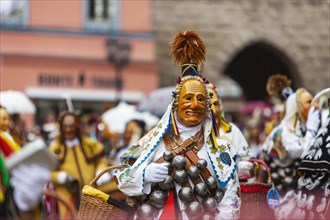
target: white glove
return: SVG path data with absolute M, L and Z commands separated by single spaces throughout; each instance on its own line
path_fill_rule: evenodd
M 51 179 L 51 175 L 49 170 L 36 164 L 25 165 L 23 164 L 15 168 L 12 172 L 12 176 L 10 180 L 11 186 L 13 187 L 14 191 L 13 197 L 16 204 L 19 209 L 23 211 L 28 211 L 35 207 L 40 201 L 43 191 L 45 184 Z
M 165 163 L 152 163 L 148 165 L 145 170 L 145 182 L 146 182 L 154 183 L 161 182 L 165 179 L 168 174 L 168 168 Z
M 253 162 L 245 161 L 238 161 L 238 175 L 239 179 L 248 179 L 253 177 L 254 175 L 254 164 Z
M 111 178 L 112 180 L 110 173 L 106 172 L 108 173 L 105 173 L 97 180 L 96 185 L 99 186 L 104 184 L 108 182 L 110 182 Z M 101 171 L 103 170 L 98 170 L 96 173 L 96 177 Z
M 58 183 L 63 185 L 64 184 L 66 183 L 68 176 L 69 176 L 67 172 L 63 171 L 60 171 L 57 177 L 57 179 Z
M 306 133 L 306 137 L 310 138 L 314 138 L 316 135 L 320 125 L 320 111 L 313 106 L 312 105 L 309 111 L 308 116 L 306 123 L 307 132 Z

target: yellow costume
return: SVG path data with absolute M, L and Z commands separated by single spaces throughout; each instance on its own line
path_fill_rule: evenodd
M 49 148 L 57 157 L 60 161 L 60 165 L 58 169 L 52 173 L 52 180 L 55 185 L 58 194 L 64 198 L 68 201 L 74 203 L 76 199 L 80 200 L 69 191 L 65 185 L 59 183 L 58 178 L 59 172 L 64 171 L 77 179 L 79 183 L 79 194 L 81 191 L 83 186 L 88 183 L 94 178 L 97 171 L 102 169 L 107 166 L 106 159 L 104 156 L 104 149 L 102 144 L 91 139 L 83 136 L 77 145 L 71 147 L 65 146 L 61 143 L 60 139 L 55 140 L 53 144 Z M 69 217 L 69 213 L 63 205 L 59 204 L 60 219 Z

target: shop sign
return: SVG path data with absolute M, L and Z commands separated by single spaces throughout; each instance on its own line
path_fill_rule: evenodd
M 75 74 L 63 74 L 47 73 L 41 72 L 38 76 L 38 85 L 40 86 L 51 87 L 71 87 L 75 86 L 84 87 L 86 84 L 86 80 L 90 80 L 90 84 L 92 87 L 99 88 L 117 88 L 122 86 L 122 81 L 123 80 L 114 78 L 106 77 L 102 77 L 92 76 L 91 78 L 87 78 L 84 72 L 79 73 L 77 78 L 76 76 L 76 79 L 73 75 Z

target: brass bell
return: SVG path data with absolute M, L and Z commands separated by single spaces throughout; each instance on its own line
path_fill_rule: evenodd
M 223 190 L 218 188 L 218 189 L 215 190 L 213 194 L 213 195 L 217 202 L 218 203 L 221 201 L 224 195 L 224 191 Z
M 184 169 L 184 168 L 186 164 L 186 158 L 184 156 L 180 155 L 176 155 L 173 159 L 172 161 L 172 165 L 175 169 L 179 170 Z
M 300 166 L 301 160 L 300 159 L 296 159 L 293 164 L 294 168 L 295 169 L 296 169 Z
M 167 175 L 164 181 L 159 183 L 158 184 L 158 185 L 160 189 L 166 191 L 172 189 L 174 186 L 174 180 L 171 176 Z
M 139 196 L 138 198 L 140 202 L 145 202 L 149 197 L 149 195 L 141 195 L 143 196 Z
M 200 219 L 204 212 L 204 210 L 202 204 L 197 201 L 192 201 L 194 202 L 190 202 L 186 207 L 186 212 L 189 218 L 196 219 Z
M 163 157 L 165 161 L 171 162 L 174 157 L 173 153 L 171 151 L 165 150 L 164 154 L 163 152 Z
M 278 174 L 280 175 L 281 179 L 286 177 L 285 170 L 284 172 L 284 168 L 279 168 L 277 171 Z
M 150 194 L 149 201 L 151 205 L 159 209 L 163 208 L 167 199 L 167 193 L 164 193 L 166 192 L 159 190 L 155 190 L 157 191 L 154 191 Z
M 183 187 L 179 190 L 178 194 L 180 199 L 185 202 L 189 202 L 193 199 L 194 193 L 192 189 L 188 187 Z
M 278 173 L 271 173 L 271 179 L 276 187 L 278 185 L 281 183 L 281 178 Z
M 274 162 L 271 162 L 269 166 L 271 172 L 276 172 L 278 168 Z
M 285 168 L 284 171 L 286 176 L 292 176 L 293 175 L 293 171 L 294 171 L 291 167 L 289 168 Z
M 182 184 L 188 180 L 188 175 L 186 171 L 184 170 L 176 170 L 174 174 L 174 177 L 173 177 L 176 182 Z
M 162 163 L 165 164 L 168 169 L 168 172 L 171 172 L 173 167 L 172 168 L 172 164 L 170 162 L 166 161 Z
M 209 176 L 205 182 L 207 185 L 210 191 L 211 189 L 211 191 L 217 188 L 218 184 L 217 179 L 215 177 L 211 176 Z
M 215 211 L 215 210 L 217 206 L 217 202 L 215 198 L 211 197 L 207 197 L 204 201 L 204 204 L 205 212 L 211 212 Z
M 284 178 L 283 183 L 282 183 L 284 187 L 288 190 L 294 188 L 296 182 L 295 182 L 293 177 L 290 177 L 288 176 Z
M 200 169 L 201 170 L 206 168 L 207 166 L 207 161 L 205 159 L 202 159 L 198 160 L 196 165 L 198 169 Z
M 156 213 L 156 212 L 155 208 L 151 206 L 152 205 L 145 203 L 147 204 L 144 204 L 137 208 L 134 219 L 152 219 L 153 217 Z
M 199 196 L 204 197 L 207 193 L 208 191 L 206 183 L 202 182 L 199 183 L 194 186 L 194 192 Z
M 188 172 L 189 177 L 192 179 L 194 179 L 198 177 L 200 173 L 199 169 L 195 166 L 190 166 Z

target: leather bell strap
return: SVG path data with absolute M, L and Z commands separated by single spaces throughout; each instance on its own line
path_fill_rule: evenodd
M 185 166 L 185 170 L 188 172 L 190 167 L 197 164 L 197 163 L 200 159 L 197 154 L 197 152 L 201 149 L 204 144 L 203 131 L 203 129 L 202 129 L 197 133 L 193 136 L 194 137 L 186 139 L 178 148 L 175 142 L 174 138 L 172 138 L 166 134 L 165 133 L 164 140 L 166 148 L 166 149 L 172 152 L 174 156 L 181 154 L 182 155 L 187 159 L 187 162 Z M 201 182 L 205 182 L 211 175 L 208 169 L 205 168 L 200 170 L 200 174 L 198 178 L 190 178 L 194 185 L 195 185 Z M 192 188 L 189 183 L 189 181 L 187 181 L 181 186 L 184 187 L 188 187 L 192 189 Z M 156 163 L 160 163 L 164 162 L 164 158 L 162 156 Z M 173 172 L 169 175 L 173 175 L 174 170 Z M 207 194 L 210 194 L 209 190 Z M 192 140 L 197 140 L 197 143 L 196 141 Z M 175 148 L 174 150 L 172 149 Z
M 200 130 L 200 131 L 196 133 L 193 137 L 187 139 L 179 144 L 176 140 L 181 140 L 179 136 L 174 137 L 176 138 L 171 137 L 166 133 L 164 136 L 164 140 L 167 151 L 168 150 L 172 152 L 174 156 L 181 154 L 185 154 L 183 153 L 186 152 L 192 149 L 196 151 L 197 152 L 200 150 L 203 145 L 204 140 L 203 137 L 203 129 Z

